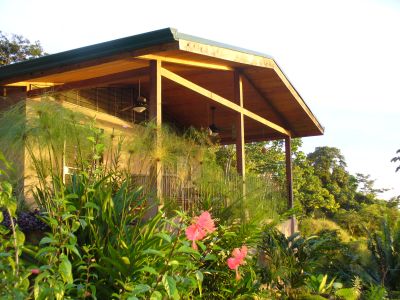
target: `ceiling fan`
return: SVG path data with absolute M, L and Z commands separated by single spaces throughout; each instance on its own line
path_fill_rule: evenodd
M 236 134 L 236 129 L 234 124 L 229 128 L 223 128 L 216 125 L 215 120 L 215 115 L 216 107 L 213 106 L 209 109 L 211 109 L 211 123 L 208 128 L 209 135 L 212 137 L 216 137 L 220 135 L 222 133 L 231 132 L 231 135 L 233 139 L 235 138 Z
M 137 101 L 134 101 L 132 105 L 125 107 L 121 109 L 121 112 L 127 111 L 133 109 L 133 111 L 140 113 L 144 112 L 147 108 L 147 99 L 143 96 L 141 96 L 141 86 L 140 81 L 139 79 L 138 88 L 138 96 L 136 100 Z

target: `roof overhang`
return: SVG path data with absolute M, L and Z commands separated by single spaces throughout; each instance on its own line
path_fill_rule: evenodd
M 60 90 L 94 87 L 134 85 L 141 80 L 145 94 L 148 80 L 148 68 L 150 59 L 162 61 L 163 70 L 163 112 L 168 120 L 182 126 L 206 127 L 210 121 L 210 105 L 216 106 L 216 123 L 228 133 L 221 135 L 224 143 L 234 142 L 235 120 L 237 113 L 244 113 L 246 142 L 282 138 L 288 135 L 292 137 L 303 137 L 323 134 L 323 128 L 301 97 L 276 63 L 271 57 L 262 54 L 183 34 L 174 29 L 164 29 L 63 52 L 6 66 L 0 68 L 0 85 L 13 84 L 20 82 L 55 85 Z M 235 106 L 234 100 L 233 81 L 234 72 L 240 72 L 243 79 L 244 105 L 243 111 Z M 232 103 L 216 101 L 222 99 Z M 201 94 L 197 87 L 203 88 Z M 209 97 L 210 93 L 216 97 Z

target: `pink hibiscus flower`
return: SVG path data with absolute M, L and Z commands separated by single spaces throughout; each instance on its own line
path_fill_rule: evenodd
M 204 211 L 200 216 L 196 217 L 193 218 L 193 224 L 187 227 L 186 231 L 186 235 L 187 239 L 192 241 L 192 247 L 197 250 L 197 246 L 195 242 L 196 241 L 201 240 L 209 233 L 211 233 L 216 230 L 215 226 L 214 221 L 211 217 L 210 213 L 208 211 Z
M 31 274 L 34 275 L 38 275 L 40 272 L 40 270 L 36 268 L 35 268 L 31 270 Z
M 227 261 L 228 267 L 236 272 L 236 280 L 240 280 L 240 274 L 238 270 L 239 266 L 245 264 L 245 258 L 247 255 L 247 248 L 244 244 L 241 248 L 242 249 L 236 248 L 232 251 L 232 257 L 230 257 Z

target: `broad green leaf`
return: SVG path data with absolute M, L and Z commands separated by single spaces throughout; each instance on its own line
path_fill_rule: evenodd
M 71 194 L 69 194 L 64 197 L 67 199 L 78 199 L 79 197 L 77 194 L 73 193 Z
M 153 249 L 147 249 L 145 250 L 141 253 L 146 254 L 151 254 L 156 255 L 162 257 L 163 257 L 166 255 L 161 251 Z
M 216 261 L 217 259 L 216 255 L 212 254 L 207 254 L 204 259 L 207 261 L 207 260 L 210 261 Z
M 15 201 L 13 201 L 9 200 L 9 202 L 8 200 L 6 206 L 8 210 L 8 211 L 11 216 L 15 217 L 15 213 L 17 208 L 17 205 Z
M 83 230 L 86 228 L 87 224 L 87 223 L 84 219 L 80 218 L 82 219 L 79 219 L 79 221 Z
M 81 258 L 81 256 L 77 248 L 73 245 L 68 245 L 65 247 L 74 253 L 80 258 Z
M 99 206 L 92 202 L 87 202 L 84 207 L 85 208 L 92 208 L 98 210 L 100 209 Z
M 121 258 L 121 259 L 126 265 L 130 265 L 130 261 L 128 257 L 124 256 L 122 257 Z
M 42 238 L 39 244 L 40 245 L 46 244 L 57 243 L 57 240 L 54 239 L 50 237 L 45 237 L 43 238 Z
M 79 221 L 74 221 L 72 225 L 71 231 L 74 232 L 76 232 L 79 228 L 81 224 Z
M 154 268 L 147 266 L 144 267 L 138 271 L 143 272 L 147 272 L 154 275 L 158 275 L 158 273 Z
M 0 211 L 0 224 L 2 222 L 4 218 L 3 215 L 2 211 Z
M 179 253 L 183 253 L 192 254 L 196 256 L 200 256 L 199 252 L 191 247 L 183 245 L 184 246 L 182 246 L 176 251 Z
M 59 266 L 59 271 L 65 283 L 73 283 L 72 268 L 71 262 L 69 260 L 67 256 L 63 255 L 60 258 L 61 262 Z
M 143 294 L 147 292 L 151 289 L 149 285 L 145 284 L 137 284 L 134 288 L 132 292 L 132 294 L 137 295 Z
M 169 276 L 166 274 L 165 274 L 162 279 L 162 282 L 167 293 L 169 297 L 174 299 L 175 300 L 181 299 L 180 298 L 178 291 L 176 287 L 176 283 L 173 277 Z
M 158 291 L 154 291 L 151 295 L 150 300 L 162 300 L 162 294 Z
M 166 233 L 162 232 L 158 233 L 154 236 L 156 236 L 163 239 L 164 240 L 169 243 L 171 243 L 171 236 Z
M 23 246 L 23 245 L 25 241 L 25 237 L 24 233 L 17 229 L 15 233 L 16 233 L 16 237 L 17 245 L 18 247 Z
M 176 260 L 172 260 L 168 262 L 168 265 L 173 266 L 178 266 L 179 264 L 180 263 Z
M 4 180 L 1 184 L 3 194 L 4 193 L 9 197 L 13 196 L 12 195 L 12 186 L 9 182 L 5 181 Z
M 197 270 L 195 273 L 197 281 L 200 297 L 202 297 L 202 284 L 204 277 L 203 278 L 203 273 L 201 271 Z

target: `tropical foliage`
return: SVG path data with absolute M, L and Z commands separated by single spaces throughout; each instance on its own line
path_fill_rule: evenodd
M 276 229 L 281 217 L 286 218 L 278 188 L 284 184 L 283 146 L 281 142 L 260 143 L 247 145 L 250 178 L 261 179 L 271 192 L 260 191 L 257 181 L 248 182 L 249 191 L 244 198 L 225 177 L 234 177 L 235 149 L 211 145 L 206 134 L 191 129 L 182 137 L 169 128 L 162 128 L 162 146 L 155 144 L 155 127 L 150 123 L 129 129 L 130 135 L 123 127 L 110 132 L 102 130 L 95 119 L 68 110 L 51 99 L 30 103 L 20 103 L 0 116 L 1 171 L 0 176 L 0 296 L 5 299 L 258 299 L 381 299 L 397 296 L 400 264 L 399 215 L 396 201 L 386 202 L 378 199 L 379 192 L 367 175 L 352 175 L 347 172 L 344 158 L 337 148 L 322 147 L 307 156 L 299 150 L 301 139 L 293 142 L 296 209 L 300 223 L 300 233 L 287 237 Z M 161 160 L 166 169 L 191 170 L 190 182 L 204 188 L 195 204 L 183 213 L 177 203 L 155 210 L 159 205 L 153 186 L 154 177 L 144 183 L 131 174 L 143 168 Z M 66 140 L 74 143 L 73 171 L 66 175 L 61 167 L 68 154 Z M 31 166 L 29 181 L 21 177 L 21 148 L 27 149 L 24 164 Z M 188 174 L 182 171 L 178 177 L 188 181 Z M 35 210 L 25 204 L 29 199 Z

